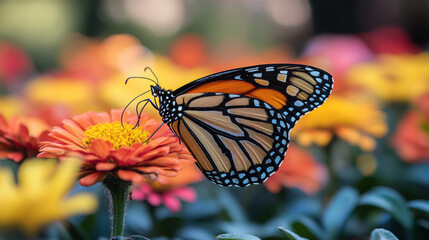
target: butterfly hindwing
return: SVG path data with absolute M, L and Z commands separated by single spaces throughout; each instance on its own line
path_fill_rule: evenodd
M 183 115 L 181 119 L 172 123 L 172 128 L 182 139 L 197 160 L 197 164 L 209 180 L 224 186 L 246 186 L 252 184 L 262 183 L 278 169 L 284 158 L 289 142 L 289 125 L 283 114 L 272 106 L 260 100 L 241 95 L 216 93 L 190 93 L 176 97 L 177 104 L 183 106 Z

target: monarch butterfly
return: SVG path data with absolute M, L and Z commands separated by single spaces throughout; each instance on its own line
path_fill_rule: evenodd
M 144 77 L 136 77 L 150 80 L 155 84 L 150 90 L 139 95 L 133 100 L 150 91 L 154 97 L 153 101 L 149 98 L 139 102 L 136 108 L 139 112 L 139 104 L 144 103 L 140 113 L 149 102 L 158 110 L 163 122 L 167 124 L 175 135 L 184 142 L 196 160 L 196 164 L 209 180 L 219 185 L 244 187 L 249 185 L 263 183 L 268 177 L 276 172 L 282 163 L 289 144 L 289 133 L 299 119 L 307 113 L 320 106 L 330 95 L 333 85 L 333 77 L 328 73 L 322 70 L 311 66 L 292 64 L 270 64 L 251 66 L 229 70 L 209 75 L 189 83 L 173 91 L 162 89 L 159 85 L 157 77 L 153 74 L 157 81 Z

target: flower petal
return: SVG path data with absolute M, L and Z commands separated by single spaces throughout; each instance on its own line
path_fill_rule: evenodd
M 110 150 L 113 148 L 113 144 L 108 141 L 100 139 L 94 139 L 88 147 L 90 151 L 91 151 L 97 155 L 102 160 L 106 159 L 109 155 L 110 154 Z
M 195 202 L 197 198 L 196 192 L 195 189 L 194 189 L 190 187 L 182 187 L 184 188 L 180 188 L 174 189 L 171 191 L 171 193 L 178 197 L 187 202 Z
M 165 194 L 163 198 L 164 205 L 173 212 L 178 212 L 181 208 L 181 204 L 179 200 L 175 198 L 171 195 L 169 194 Z
M 118 175 L 122 180 L 126 181 L 130 181 L 134 183 L 141 183 L 144 179 L 142 175 L 137 173 L 133 171 L 127 170 L 118 170 Z
M 79 181 L 82 186 L 84 186 L 88 187 L 93 185 L 98 182 L 103 180 L 106 174 L 105 172 L 94 172 L 80 179 L 80 181 Z
M 97 171 L 109 171 L 115 169 L 116 165 L 116 164 L 108 162 L 100 162 L 95 164 L 97 165 L 95 166 Z

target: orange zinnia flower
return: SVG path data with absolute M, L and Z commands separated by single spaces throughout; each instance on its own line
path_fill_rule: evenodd
M 103 180 L 110 175 L 116 176 L 123 180 L 138 183 L 142 181 L 145 177 L 155 179 L 158 175 L 175 176 L 181 167 L 180 159 L 193 159 L 188 151 L 166 126 L 161 127 L 158 131 L 149 141 L 145 142 L 159 125 L 154 119 L 150 119 L 147 114 L 142 114 L 139 127 L 133 128 L 132 123 L 137 121 L 136 116 L 130 116 L 125 111 L 122 128 L 121 121 L 121 110 L 111 110 L 110 115 L 104 112 L 98 113 L 90 112 L 73 117 L 72 120 L 66 120 L 62 122 L 63 127 L 54 127 L 50 134 L 53 140 L 42 142 L 41 152 L 38 157 L 48 157 L 79 156 L 85 160 L 81 172 L 81 178 L 80 183 L 84 186 L 89 186 Z
M 15 162 L 19 162 L 26 158 L 35 157 L 39 152 L 38 141 L 42 136 L 46 135 L 49 128 L 49 126 L 45 123 L 39 119 L 35 118 L 13 117 L 7 121 L 0 113 L 0 158 L 8 158 L 14 160 Z
M 291 144 L 285 158 L 285 161 L 276 173 L 269 178 L 264 184 L 269 191 L 275 193 L 279 192 L 284 187 L 296 187 L 308 194 L 314 194 L 326 183 L 327 177 L 327 171 L 325 166 L 315 160 L 312 154 L 292 144 Z

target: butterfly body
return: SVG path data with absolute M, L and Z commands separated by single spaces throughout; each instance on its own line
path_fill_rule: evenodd
M 242 187 L 263 182 L 279 168 L 285 156 L 289 143 L 289 134 L 298 119 L 323 103 L 332 91 L 333 79 L 330 75 L 322 70 L 310 66 L 289 64 L 270 64 L 253 66 L 225 71 L 204 77 L 183 86 L 175 91 L 162 89 L 158 86 L 152 86 L 152 95 L 158 99 L 159 105 L 158 109 L 164 123 L 167 123 L 175 134 L 180 137 L 197 160 L 197 165 L 208 179 L 217 184 L 224 186 L 237 186 Z

